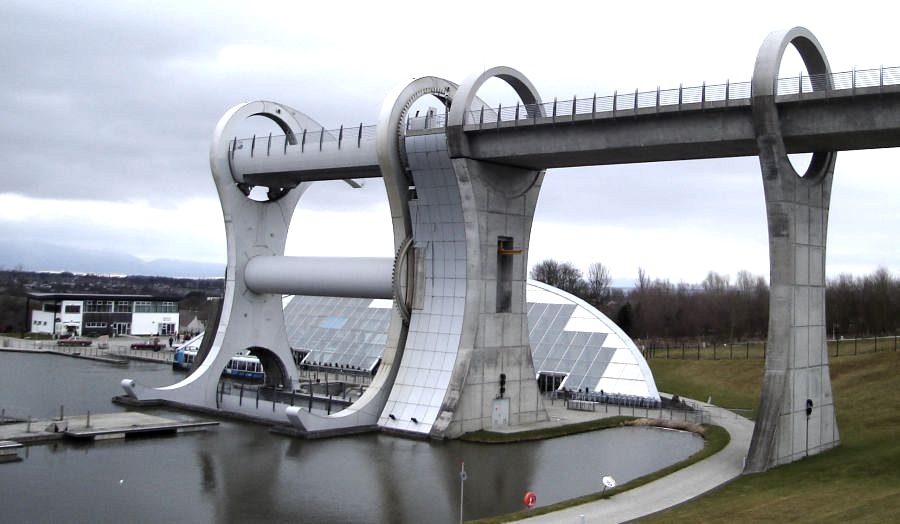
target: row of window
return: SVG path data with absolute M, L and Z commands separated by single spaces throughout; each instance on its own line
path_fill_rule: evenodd
M 84 312 L 105 312 L 128 313 L 132 313 L 132 301 L 95 300 L 84 300 Z M 74 305 L 76 306 L 66 306 L 66 313 L 78 313 L 77 309 L 80 306 Z M 69 308 L 76 308 L 74 311 L 69 311 Z
M 134 301 L 134 313 L 178 313 L 178 306 L 176 302 L 162 302 L 140 301 Z
M 85 313 L 107 313 L 111 312 L 120 313 L 160 313 L 178 313 L 178 306 L 176 302 L 133 301 L 89 300 L 83 301 L 83 309 Z M 82 311 L 82 306 L 77 304 L 67 304 L 64 308 L 65 313 L 72 314 L 80 314 Z M 42 310 L 46 312 L 59 312 L 59 306 L 55 304 L 44 304 Z

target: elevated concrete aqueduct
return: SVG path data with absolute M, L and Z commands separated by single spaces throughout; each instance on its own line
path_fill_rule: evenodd
M 419 78 L 387 97 L 374 133 L 363 127 L 328 131 L 302 113 L 279 103 L 259 101 L 237 105 L 225 114 L 216 127 L 209 159 L 225 217 L 228 257 L 226 290 L 221 317 L 208 355 L 183 382 L 154 390 L 124 379 L 123 386 L 130 397 L 240 412 L 241 408 L 219 404 L 216 385 L 229 358 L 247 349 L 261 358 L 270 384 L 291 388 L 298 383 L 285 331 L 281 294 L 394 298 L 395 306 L 381 366 L 364 396 L 349 408 L 327 417 L 285 405 L 271 416 L 313 433 L 364 427 L 442 438 L 500 425 L 517 425 L 546 419 L 530 351 L 525 306 L 526 256 L 534 211 L 546 167 L 758 154 L 760 160 L 769 228 L 771 297 L 768 346 L 762 395 L 746 471 L 755 472 L 839 445 L 830 381 L 825 336 L 825 261 L 827 218 L 837 148 L 897 147 L 900 107 L 894 89 L 889 97 L 880 83 L 875 101 L 853 83 L 851 94 L 836 91 L 825 54 L 815 37 L 803 27 L 771 33 L 760 47 L 747 101 L 735 100 L 726 93 L 723 104 L 702 100 L 683 104 L 680 90 L 677 111 L 660 106 L 643 111 L 635 93 L 633 110 L 624 110 L 614 96 L 611 109 L 597 111 L 595 96 L 589 116 L 573 102 L 570 118 L 542 103 L 536 88 L 516 70 L 500 66 L 472 76 L 459 85 L 437 77 Z M 384 177 L 393 223 L 396 259 L 318 259 L 283 256 L 286 236 L 298 199 L 313 180 Z M 778 92 L 780 62 L 787 45 L 794 45 L 808 68 L 806 103 L 793 105 Z M 476 95 L 484 81 L 497 77 L 509 84 L 520 98 L 514 117 L 503 120 L 503 108 L 487 109 Z M 284 131 L 284 137 L 234 139 L 234 126 L 252 116 L 268 117 Z M 444 115 L 429 113 L 423 125 L 409 124 L 409 107 L 428 94 L 444 105 Z M 807 173 L 799 176 L 786 155 L 802 151 L 814 152 Z M 267 187 L 267 199 L 248 199 L 252 187 Z M 805 84 L 802 77 L 798 84 L 801 99 Z

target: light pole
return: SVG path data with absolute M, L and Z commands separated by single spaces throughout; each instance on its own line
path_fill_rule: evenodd
M 463 522 L 463 511 L 464 489 L 464 483 L 467 478 L 464 466 L 464 462 L 461 463 L 461 469 L 459 474 L 460 480 L 460 499 L 459 520 L 460 524 L 464 523 Z

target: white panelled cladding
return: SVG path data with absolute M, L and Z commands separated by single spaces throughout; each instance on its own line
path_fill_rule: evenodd
M 387 428 L 429 435 L 441 408 L 457 357 L 462 330 L 466 291 L 466 257 L 465 228 L 460 203 L 460 194 L 447 151 L 445 135 L 426 135 L 407 139 L 406 144 L 410 165 L 416 168 L 416 200 L 409 202 L 417 251 L 425 256 L 424 304 L 422 308 L 413 310 L 404 355 L 390 395 L 378 423 Z

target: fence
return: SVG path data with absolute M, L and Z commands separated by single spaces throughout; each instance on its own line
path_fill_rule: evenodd
M 670 403 L 667 407 L 657 402 L 634 402 L 607 402 L 587 400 L 583 398 L 569 398 L 565 400 L 566 408 L 572 410 L 597 412 L 601 411 L 608 415 L 628 415 L 636 417 L 652 418 L 702 424 L 710 423 L 712 416 L 710 411 L 695 403 L 687 401 L 677 404 Z
M 89 346 L 59 346 L 56 340 L 46 339 L 23 339 L 12 337 L 2 337 L 0 341 L 0 347 L 16 350 L 54 353 L 77 357 L 107 361 L 111 363 L 118 363 L 130 360 L 139 360 L 171 364 L 175 353 L 164 349 L 159 351 L 130 349 L 131 339 L 117 344 L 111 340 L 107 345 L 102 345 L 94 339 Z
M 720 344 L 699 342 L 692 343 L 680 342 L 655 342 L 648 345 L 641 346 L 642 353 L 646 359 L 698 360 L 742 360 L 765 359 L 766 353 L 766 342 L 754 341 L 746 341 Z M 899 335 L 890 336 L 846 339 L 840 338 L 827 341 L 828 354 L 830 358 L 885 352 L 896 352 L 900 346 Z

